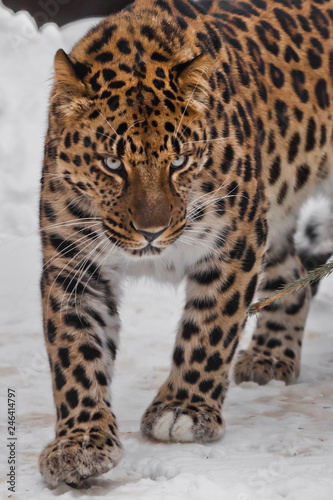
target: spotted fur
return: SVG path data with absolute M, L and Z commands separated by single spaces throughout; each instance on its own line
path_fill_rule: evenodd
M 46 342 L 50 363 L 57 416 L 56 439 L 45 448 L 40 458 L 40 469 L 48 484 L 78 484 L 85 478 L 102 474 L 118 463 L 121 456 L 121 446 L 111 404 L 109 386 L 117 348 L 119 327 L 118 308 L 121 285 L 125 275 L 146 275 L 176 283 L 186 279 L 187 297 L 176 340 L 170 374 L 142 418 L 142 432 L 161 441 L 210 441 L 219 438 L 225 429 L 221 411 L 228 386 L 229 373 L 250 304 L 256 291 L 265 295 L 305 272 L 294 246 L 293 236 L 300 206 L 316 187 L 329 184 L 332 158 L 333 0 L 247 0 L 241 1 L 137 0 L 132 6 L 98 24 L 74 48 L 68 56 L 60 49 L 55 56 L 55 79 L 51 97 L 42 180 L 40 214 L 44 262 L 41 284 Z M 299 373 L 303 330 L 309 305 L 309 288 L 262 310 L 249 349 L 240 353 L 235 368 L 236 381 L 252 380 L 262 384 L 273 378 L 294 383 Z

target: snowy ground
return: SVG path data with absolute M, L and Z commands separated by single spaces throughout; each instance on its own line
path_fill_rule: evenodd
M 333 344 L 331 339 L 333 279 L 325 281 L 312 305 L 307 325 L 300 380 L 296 386 L 286 387 L 281 382 L 272 382 L 264 388 L 252 383 L 245 383 L 237 387 L 232 383 L 224 408 L 227 430 L 221 441 L 210 445 L 190 444 L 162 444 L 150 442 L 139 433 L 140 416 L 168 373 L 172 345 L 183 302 L 183 291 L 164 288 L 142 282 L 128 285 L 122 310 L 122 338 L 112 391 L 114 410 L 117 415 L 125 451 L 123 460 L 115 470 L 90 483 L 93 487 L 83 490 L 73 490 L 64 485 L 51 492 L 46 487 L 37 469 L 38 456 L 44 445 L 53 438 L 55 422 L 50 378 L 42 335 L 38 287 L 40 256 L 37 227 L 38 186 L 46 121 L 47 98 L 50 86 L 49 78 L 54 54 L 59 47 L 69 50 L 75 41 L 81 37 L 93 21 L 84 21 L 60 31 L 53 25 L 47 26 L 38 34 L 25 14 L 14 16 L 0 6 L 0 314 L 1 345 L 0 358 L 1 396 L 0 417 L 0 498 L 7 497 L 6 476 L 8 471 L 6 443 L 7 436 L 6 413 L 7 387 L 16 389 L 18 421 L 18 479 L 16 491 L 10 498 L 28 500 L 97 498 L 157 500 L 276 500 L 327 500 L 333 497 Z

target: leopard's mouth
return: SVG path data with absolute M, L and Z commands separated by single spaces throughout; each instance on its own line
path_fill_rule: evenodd
M 126 249 L 127 252 L 131 255 L 136 257 L 151 256 L 155 256 L 159 255 L 163 252 L 164 248 L 155 247 L 149 243 L 144 247 L 144 248 L 131 250 L 133 249 Z
M 161 254 L 166 246 L 158 247 L 151 243 L 147 242 L 148 243 L 144 246 L 141 245 L 137 247 L 134 246 L 136 242 L 133 240 L 127 241 L 118 237 L 115 237 L 114 233 L 110 231 L 107 225 L 103 224 L 104 232 L 108 239 L 116 246 L 121 249 L 128 254 L 135 257 L 152 256 L 156 256 Z
M 186 227 L 186 223 L 173 230 L 170 226 L 168 230 L 164 236 L 164 239 L 160 241 L 157 239 L 152 241 L 148 241 L 144 244 L 135 240 L 135 239 L 119 233 L 112 229 L 103 221 L 103 226 L 104 232 L 108 239 L 117 247 L 125 252 L 125 253 L 135 257 L 152 257 L 160 255 L 166 248 L 173 245 L 180 237 L 183 233 Z

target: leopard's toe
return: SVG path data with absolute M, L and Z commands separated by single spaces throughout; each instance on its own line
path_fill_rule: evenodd
M 54 441 L 47 445 L 41 454 L 39 460 L 39 469 L 47 484 L 51 487 L 55 487 L 62 481 L 74 488 L 78 488 L 84 480 L 93 477 L 97 477 L 113 468 L 120 461 L 122 454 L 122 450 L 120 444 L 116 438 L 110 434 L 101 435 L 97 432 L 90 433 L 86 432 L 82 434 L 78 433 L 67 437 L 57 437 Z
M 275 356 L 268 356 L 262 353 L 257 353 L 250 349 L 249 350 L 240 352 L 234 368 L 234 379 L 237 384 L 247 381 L 252 381 L 262 385 L 266 385 L 269 381 L 274 379 L 284 381 L 287 385 L 295 383 L 299 374 L 299 362 L 290 359 L 283 355 Z
M 212 408 L 207 405 L 203 404 L 197 406 L 192 404 L 188 406 L 183 406 L 179 403 L 165 403 L 161 402 L 158 404 L 152 404 L 147 410 L 142 418 L 141 427 L 142 432 L 157 440 L 167 442 L 205 442 L 214 441 L 222 437 L 225 429 L 225 424 L 219 410 Z

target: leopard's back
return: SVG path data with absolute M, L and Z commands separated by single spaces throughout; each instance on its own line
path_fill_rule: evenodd
M 240 92 L 247 96 L 258 119 L 258 133 L 261 157 L 262 177 L 275 214 L 297 210 L 301 202 L 319 185 L 323 186 L 323 181 L 330 182 L 332 168 L 333 100 L 333 2 L 304 0 L 266 1 L 258 0 L 245 4 L 241 2 L 223 1 L 212 5 L 212 16 L 216 15 L 223 26 L 227 43 L 231 43 L 234 51 L 239 78 Z

